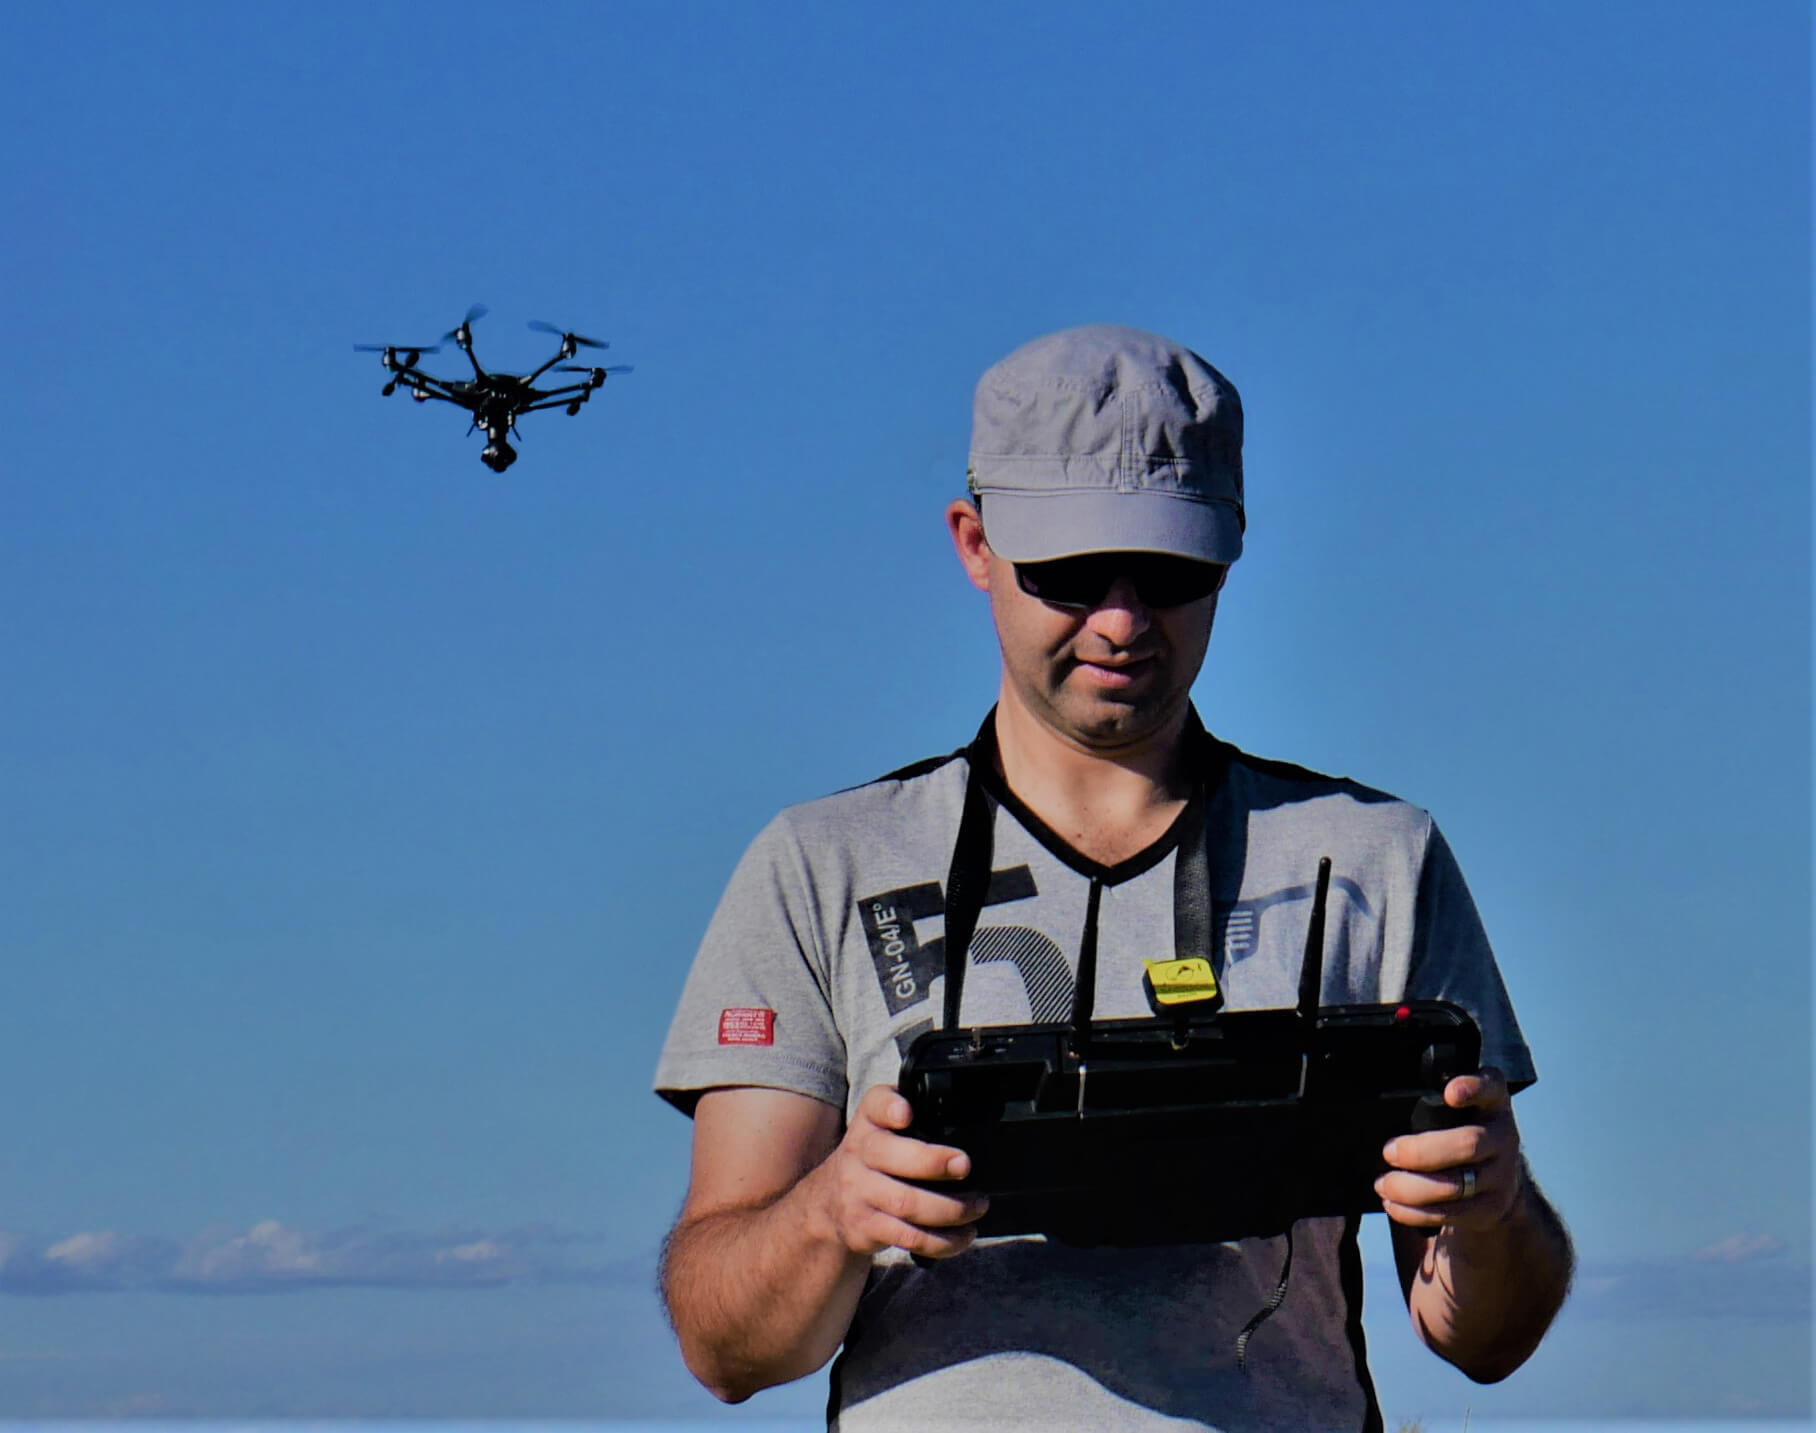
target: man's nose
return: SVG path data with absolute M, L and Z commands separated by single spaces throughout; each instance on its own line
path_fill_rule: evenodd
M 1141 600 L 1131 579 L 1126 576 L 1118 576 L 1101 601 L 1090 613 L 1086 623 L 1095 633 L 1113 645 L 1128 646 L 1151 625 L 1150 611 Z

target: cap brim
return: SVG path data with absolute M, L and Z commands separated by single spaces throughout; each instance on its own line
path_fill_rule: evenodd
M 992 490 L 983 493 L 982 514 L 988 543 L 996 554 L 1012 562 L 1035 562 L 1088 553 L 1127 551 L 1164 553 L 1211 563 L 1232 564 L 1242 552 L 1242 521 L 1234 504 L 1178 496 L 1160 491 L 1085 490 L 1028 492 Z

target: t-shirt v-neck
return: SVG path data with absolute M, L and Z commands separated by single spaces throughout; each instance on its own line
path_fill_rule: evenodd
M 1053 856 L 1069 868 L 1087 879 L 1106 887 L 1116 886 L 1140 876 L 1165 860 L 1180 844 L 1193 803 L 1188 799 L 1167 829 L 1149 846 L 1114 864 L 1101 863 L 1075 849 L 1011 790 L 993 764 L 986 764 L 979 769 L 985 791 Z

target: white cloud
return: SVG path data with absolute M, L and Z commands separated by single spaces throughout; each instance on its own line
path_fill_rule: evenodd
M 1784 1246 L 1781 1240 L 1769 1235 L 1736 1234 L 1697 1251 L 1693 1256 L 1696 1260 L 1707 1262 L 1738 1263 L 1770 1256 L 1781 1252 Z
M 314 1278 L 323 1272 L 321 1251 L 311 1247 L 312 1239 L 299 1231 L 287 1229 L 276 1221 L 262 1221 L 242 1235 L 208 1230 L 189 1242 L 174 1272 L 175 1276 L 204 1286 Z
M 108 1231 L 83 1231 L 49 1242 L 10 1233 L 0 1233 L 0 1292 L 47 1294 L 138 1286 L 156 1278 L 175 1258 L 175 1246 L 164 1240 Z
M 587 1256 L 588 1237 L 539 1225 L 489 1233 L 468 1228 L 429 1235 L 362 1225 L 316 1232 L 267 1219 L 250 1225 L 206 1228 L 183 1243 L 110 1231 L 82 1231 L 47 1241 L 0 1230 L 0 1293 L 43 1295 L 135 1289 L 214 1294 L 263 1293 L 320 1287 L 431 1288 L 482 1288 L 514 1283 L 612 1283 L 648 1281 L 654 1271 L 650 1259 L 601 1263 Z
M 1580 1316 L 1626 1320 L 1720 1319 L 1808 1325 L 1812 1317 L 1811 1270 L 1808 1260 L 1785 1259 L 1783 1242 L 1766 1236 L 1736 1235 L 1687 1255 L 1587 1264 L 1579 1270 L 1569 1307 Z
M 435 1252 L 436 1262 L 455 1261 L 473 1263 L 499 1260 L 505 1257 L 508 1251 L 504 1247 L 489 1240 L 480 1240 Z
M 48 1260 L 86 1271 L 94 1271 L 102 1269 L 119 1257 L 128 1242 L 117 1234 L 109 1231 L 90 1233 L 78 1233 L 48 1247 L 43 1256 Z

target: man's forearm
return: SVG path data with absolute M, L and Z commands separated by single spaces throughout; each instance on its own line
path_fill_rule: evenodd
M 663 1294 L 688 1368 L 717 1398 L 740 1402 L 761 1389 L 802 1377 L 824 1365 L 843 1340 L 868 1273 L 870 1258 L 847 1249 L 823 1214 L 812 1173 L 766 1207 L 711 1212 L 678 1224 L 665 1247 L 661 1277 Z
M 1574 1255 L 1567 1230 L 1524 1169 L 1520 1192 L 1505 1218 L 1493 1227 L 1466 1230 L 1449 1224 L 1429 1238 L 1408 1290 L 1409 1311 L 1422 1341 L 1477 1382 L 1495 1382 L 1510 1375 L 1534 1352 L 1567 1295 L 1574 1267 Z

